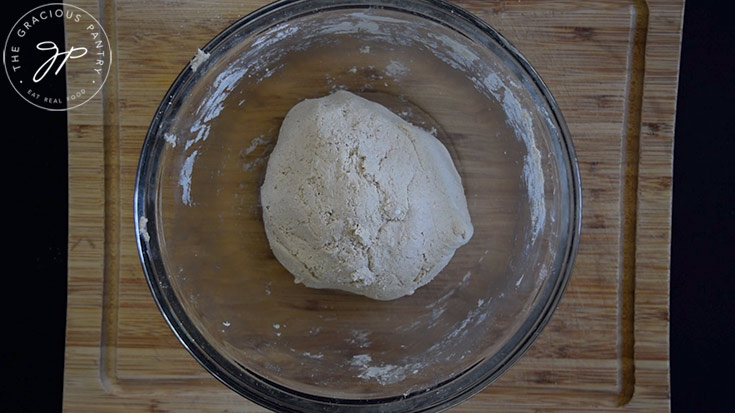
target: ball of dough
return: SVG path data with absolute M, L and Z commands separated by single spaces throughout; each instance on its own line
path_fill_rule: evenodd
M 272 251 L 281 264 L 300 282 L 309 287 L 338 289 L 380 300 L 390 300 L 410 294 L 433 279 L 447 264 L 456 250 L 471 238 L 473 230 L 460 177 L 446 148 L 435 137 L 405 121 L 383 106 L 345 91 L 339 91 L 325 97 L 302 101 L 293 107 L 284 119 L 275 148 L 270 156 L 261 193 L 264 226 Z

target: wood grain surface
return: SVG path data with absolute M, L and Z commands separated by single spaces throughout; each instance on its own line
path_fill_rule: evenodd
M 507 1 L 464 0 L 456 2 L 494 26 L 529 59 L 554 94 L 568 123 L 579 159 L 583 191 L 584 213 L 579 252 L 571 283 L 555 315 L 526 355 L 492 386 L 451 411 L 455 412 L 608 410 L 669 411 L 668 303 L 673 139 L 683 0 L 625 1 L 621 0 Z M 64 396 L 65 411 L 264 411 L 216 381 L 185 351 L 163 320 L 148 290 L 137 254 L 133 224 L 133 184 L 142 141 L 155 110 L 173 80 L 201 46 L 234 21 L 266 3 L 264 1 L 86 1 L 73 2 L 98 17 L 108 33 L 113 51 L 113 67 L 102 94 L 69 113 L 69 231 L 68 304 Z

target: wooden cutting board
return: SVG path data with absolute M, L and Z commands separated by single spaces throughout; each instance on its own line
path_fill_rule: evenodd
M 452 411 L 529 411 L 610 410 L 661 411 L 670 409 L 668 330 L 669 252 L 674 122 L 683 8 L 683 0 L 535 0 L 461 1 L 456 2 L 480 16 L 506 36 L 534 65 L 558 101 L 568 123 L 578 155 L 582 179 L 584 211 L 579 254 L 570 285 L 554 317 L 527 354 L 496 383 Z M 73 3 L 98 16 L 110 37 L 114 64 L 103 92 L 82 107 L 69 111 L 69 227 L 68 304 L 64 396 L 65 411 L 236 411 L 251 412 L 264 410 L 221 385 L 191 358 L 167 327 L 148 290 L 137 255 L 133 222 L 133 185 L 140 148 L 148 125 L 167 89 L 198 48 L 237 19 L 265 3 L 258 0 L 197 1 L 85 0 Z

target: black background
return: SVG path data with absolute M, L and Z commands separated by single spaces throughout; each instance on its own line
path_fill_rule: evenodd
M 731 25 L 733 8 L 728 1 L 688 0 L 685 10 L 675 144 L 671 279 L 671 386 L 672 410 L 676 412 L 732 411 L 731 390 L 735 368 L 733 331 L 735 315 L 735 242 L 735 79 L 735 28 Z M 2 296 L 2 352 L 0 358 L 2 374 L 0 409 L 7 411 L 60 411 L 62 399 L 66 299 L 67 219 L 68 208 L 66 112 L 51 112 L 33 107 L 16 95 L 7 79 L 2 79 L 0 88 L 3 105 L 3 195 L 6 244 L 13 247 L 5 252 Z M 17 19 L 34 7 L 46 2 L 34 0 L 4 4 L 0 28 L 3 39 Z M 63 27 L 48 28 L 50 38 L 63 39 Z
M 0 81 L 2 109 L 2 183 L 3 223 L 6 246 L 11 245 L 11 249 L 4 248 L 1 295 L 2 310 L 0 368 L 2 372 L 0 410 L 11 412 L 48 412 L 61 411 L 66 307 L 67 208 L 67 116 L 65 112 L 51 112 L 35 107 L 18 96 L 3 72 Z M 46 2 L 34 1 L 4 2 L 1 12 L 0 37 L 3 43 L 15 22 L 27 12 Z M 63 46 L 63 20 L 37 26 L 47 32 L 46 38 Z M 58 96 L 66 96 L 65 82 L 57 82 Z M 61 80 L 66 74 L 62 71 L 59 75 Z

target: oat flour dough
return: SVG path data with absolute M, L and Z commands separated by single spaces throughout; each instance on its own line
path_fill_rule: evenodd
M 323 98 L 306 100 L 294 106 L 283 121 L 277 143 L 269 159 L 261 194 L 265 229 L 272 251 L 281 264 L 300 282 L 309 287 L 340 289 L 380 300 L 390 300 L 410 294 L 433 279 L 448 263 L 456 249 L 468 242 L 473 231 L 460 177 L 446 148 L 435 137 L 403 120 L 383 106 L 345 91 L 339 91 Z

